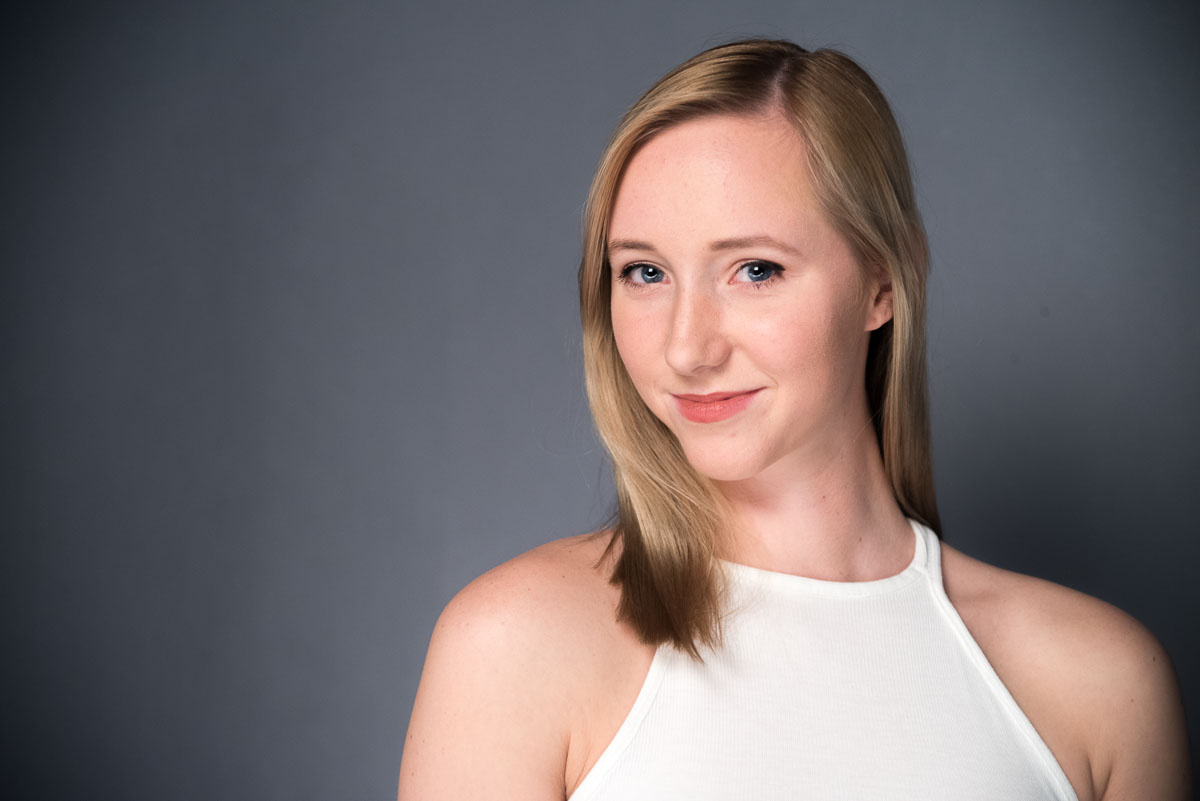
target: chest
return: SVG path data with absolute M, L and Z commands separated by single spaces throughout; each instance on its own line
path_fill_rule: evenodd
M 1035 674 L 1021 666 L 1036 663 L 1011 652 L 977 619 L 978 639 L 964 626 L 979 654 L 955 650 L 958 632 L 939 630 L 926 634 L 906 630 L 898 621 L 884 619 L 876 632 L 856 625 L 851 633 L 835 625 L 742 631 L 754 645 L 743 643 L 700 667 L 674 650 L 658 651 L 630 637 L 615 637 L 606 650 L 612 660 L 593 678 L 571 737 L 565 778 L 568 798 L 582 785 L 581 799 L 592 798 L 593 772 L 616 775 L 615 797 L 632 798 L 640 786 L 704 799 L 723 781 L 746 792 L 748 782 L 765 781 L 755 797 L 771 798 L 772 781 L 790 798 L 799 782 L 806 782 L 814 798 L 835 797 L 853 785 L 859 794 L 905 798 L 894 777 L 901 776 L 914 788 L 944 785 L 948 771 L 956 774 L 959 788 L 975 797 L 1063 797 L 1054 774 L 1059 768 L 1080 801 L 1091 801 L 1087 759 L 1052 706 L 1040 698 Z M 624 763 L 641 759 L 644 765 L 633 770 Z M 696 767 L 682 774 L 679 765 Z

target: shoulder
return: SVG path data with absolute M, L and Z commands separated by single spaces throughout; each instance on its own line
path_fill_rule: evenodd
M 1006 685 L 1067 769 L 1072 752 L 1081 757 L 1096 798 L 1152 797 L 1179 798 L 1186 797 L 1187 749 L 1180 696 L 1173 666 L 1163 646 L 1143 624 L 1114 605 L 1059 584 L 989 565 L 943 544 L 943 575 L 947 595 Z
M 469 583 L 445 606 L 434 628 L 414 705 L 401 765 L 400 798 L 496 797 L 498 787 L 518 798 L 562 798 L 566 758 L 577 683 L 608 624 L 606 610 L 610 597 L 605 564 L 600 562 L 608 537 L 601 532 L 552 541 L 495 567 Z
M 608 539 L 604 531 L 558 539 L 537 547 L 482 574 L 458 592 L 441 613 L 432 637 L 448 646 L 484 648 L 511 659 L 531 661 L 556 655 L 577 653 L 576 647 L 588 632 L 606 627 L 608 606 L 616 591 L 608 583 L 612 560 L 601 561 Z
M 600 531 L 554 540 L 534 548 L 486 572 L 472 581 L 456 594 L 443 612 L 443 617 L 458 618 L 491 618 L 498 604 L 520 610 L 552 597 L 561 600 L 593 600 L 596 579 L 605 580 L 604 565 L 598 564 L 608 542 L 608 532 Z

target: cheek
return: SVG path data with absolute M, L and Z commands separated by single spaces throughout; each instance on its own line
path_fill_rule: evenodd
M 855 310 L 844 303 L 826 297 L 821 303 L 814 298 L 806 302 L 802 301 L 780 315 L 759 315 L 748 327 L 752 332 L 748 342 L 753 342 L 760 365 L 790 382 L 792 390 L 805 397 L 828 397 L 834 383 L 841 383 L 840 377 L 853 367 L 858 350 Z
M 641 391 L 646 369 L 652 357 L 654 333 L 652 319 L 644 314 L 638 315 L 626 304 L 614 300 L 611 307 L 612 330 L 619 355 L 636 387 Z

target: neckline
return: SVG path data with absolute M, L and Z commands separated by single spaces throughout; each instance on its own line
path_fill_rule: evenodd
M 718 563 L 722 565 L 730 579 L 736 583 L 773 587 L 786 592 L 823 596 L 864 597 L 892 591 L 906 585 L 923 573 L 928 561 L 929 545 L 925 527 L 911 518 L 907 518 L 914 533 L 914 549 L 912 559 L 901 572 L 884 578 L 864 581 L 833 581 L 768 570 L 717 558 Z

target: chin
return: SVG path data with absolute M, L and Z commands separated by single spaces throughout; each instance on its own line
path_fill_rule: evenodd
M 764 455 L 749 448 L 741 447 L 732 442 L 724 447 L 713 447 L 702 445 L 685 443 L 683 447 L 685 455 L 694 470 L 701 475 L 713 481 L 722 482 L 736 482 L 754 478 L 762 472 L 767 465 Z

